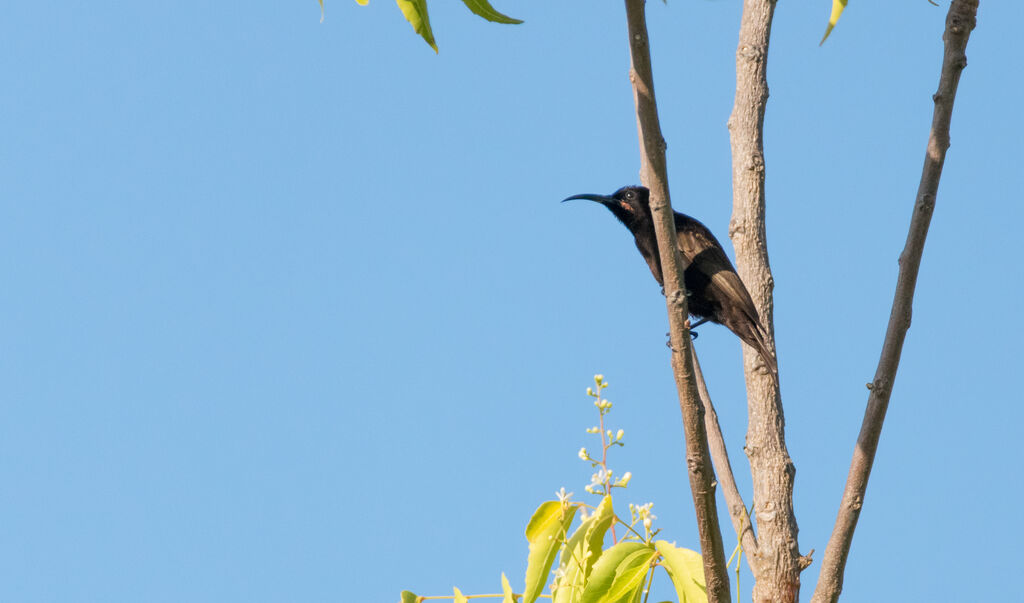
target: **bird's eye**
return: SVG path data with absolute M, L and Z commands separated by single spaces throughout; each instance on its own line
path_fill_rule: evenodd
M 635 192 L 631 190 L 626 192 L 626 198 L 631 200 L 635 198 Z

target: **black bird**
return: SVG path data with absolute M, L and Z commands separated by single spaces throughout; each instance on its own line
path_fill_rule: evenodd
M 726 326 L 743 341 L 757 350 L 772 373 L 777 377 L 777 362 L 765 343 L 766 335 L 751 297 L 720 244 L 708 228 L 696 219 L 674 211 L 678 248 L 687 265 L 684 274 L 685 287 L 688 293 L 688 308 L 690 314 L 700 319 L 694 326 L 710 321 Z M 609 209 L 634 235 L 636 245 L 658 283 L 664 287 L 661 265 L 650 206 L 648 189 L 641 186 L 628 186 L 620 189 L 610 196 L 591 194 L 574 195 L 564 200 L 583 199 L 600 203 Z

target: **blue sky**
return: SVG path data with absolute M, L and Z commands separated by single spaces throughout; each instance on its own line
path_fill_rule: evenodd
M 414 34 L 392 2 L 328 2 L 324 24 L 314 0 L 304 3 L 13 3 L 0 24 L 0 139 L 0 601 L 395 601 L 401 588 L 427 594 L 494 592 L 503 570 L 521 590 L 527 548 L 522 532 L 533 509 L 563 485 L 581 498 L 591 471 L 575 457 L 595 416 L 584 391 L 594 373 L 604 373 L 627 444 L 611 465 L 635 476 L 619 503 L 653 501 L 665 538 L 696 543 L 677 404 L 668 363 L 664 301 L 626 231 L 597 205 L 557 203 L 574 192 L 607 192 L 637 180 L 639 168 L 622 3 L 501 1 L 495 7 L 526 22 L 518 27 L 485 23 L 456 2 L 431 2 L 437 56 Z M 1024 415 L 1015 367 L 1023 330 L 1016 316 L 1021 292 L 1020 68 L 1011 59 L 1024 10 L 1019 3 L 983 1 L 953 119 L 952 141 L 923 262 L 911 330 L 849 564 L 843 600 L 1004 600 L 1019 570 L 1020 433 Z M 826 46 L 818 48 L 829 2 L 778 4 L 771 52 L 766 130 L 769 247 L 776 283 L 776 327 L 802 552 L 815 548 L 815 563 L 802 576 L 808 601 L 831 528 L 880 347 L 923 156 L 940 64 L 944 10 L 922 1 L 886 5 L 853 2 Z M 731 200 L 727 119 L 732 103 L 739 2 L 695 0 L 649 4 L 655 72 L 675 207 L 698 217 L 726 242 Z M 697 344 L 747 501 L 746 422 L 739 343 L 725 328 L 706 326 Z

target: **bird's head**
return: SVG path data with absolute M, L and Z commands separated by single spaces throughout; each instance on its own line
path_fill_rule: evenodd
M 595 201 L 605 206 L 628 228 L 635 231 L 639 225 L 650 221 L 649 194 L 648 189 L 642 186 L 625 186 L 611 195 L 581 194 L 568 197 L 564 201 L 579 199 Z

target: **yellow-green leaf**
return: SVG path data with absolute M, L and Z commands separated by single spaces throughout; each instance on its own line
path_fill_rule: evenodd
M 427 8 L 426 0 L 396 0 L 405 17 L 413 27 L 416 32 L 437 52 L 438 50 L 431 30 Z
M 453 587 L 454 595 L 453 599 L 453 603 L 468 603 L 468 599 L 457 587 Z
M 666 569 L 675 587 L 680 603 L 706 603 L 707 599 L 703 563 L 700 553 L 692 550 L 677 547 L 663 540 L 655 541 L 655 548 L 662 556 L 662 564 Z
M 501 577 L 502 584 L 502 588 L 503 596 L 502 603 L 516 603 L 516 598 L 506 576 L 503 571 Z
M 589 576 L 592 567 L 597 561 L 602 553 L 605 534 L 612 524 L 614 519 L 614 512 L 611 496 L 605 496 L 590 518 L 591 524 L 583 535 L 581 543 L 590 555 L 587 559 L 584 567 L 586 576 Z
M 611 599 L 611 590 L 624 591 L 627 596 L 633 594 L 633 590 L 625 591 L 624 585 L 634 577 L 632 572 L 637 568 L 637 563 L 643 564 L 642 559 L 646 559 L 647 565 L 656 553 L 650 546 L 644 543 L 629 541 L 616 544 L 603 553 L 594 566 L 581 598 L 581 603 L 612 603 L 621 599 Z M 630 575 L 624 575 L 628 571 Z
M 605 535 L 614 518 L 611 497 L 605 496 L 593 514 L 583 522 L 566 543 L 561 552 L 560 565 L 564 570 L 554 593 L 554 603 L 571 603 L 578 600 L 593 566 L 601 555 Z
M 630 601 L 634 599 L 650 567 L 651 561 L 659 554 L 652 548 L 636 551 L 625 558 L 616 569 L 615 576 L 611 587 L 603 600 L 612 603 Z
M 564 536 L 576 513 L 577 506 L 564 506 L 558 501 L 546 501 L 536 510 L 526 529 L 526 536 L 529 543 L 529 552 L 523 603 L 534 603 L 543 590 L 556 555 L 564 540 Z
M 528 541 L 532 543 L 545 528 L 552 522 L 557 520 L 561 515 L 561 510 L 562 504 L 558 501 L 546 501 L 540 505 L 531 518 L 526 529 L 525 534 Z
M 369 0 L 355 0 L 356 2 L 357 3 L 363 6 L 369 5 L 368 4 Z
M 832 30 L 837 23 L 840 16 L 847 4 L 848 0 L 832 0 L 832 9 L 828 25 L 821 41 L 819 45 L 823 44 L 826 39 L 828 38 Z
M 644 581 L 641 581 L 636 587 L 631 600 L 631 603 L 642 603 L 644 596 Z
M 509 17 L 497 11 L 493 7 L 487 0 L 463 0 L 464 4 L 474 13 L 489 21 L 494 22 L 508 24 L 521 24 L 522 20 Z
M 401 603 L 420 603 L 419 597 L 410 591 L 405 590 L 401 592 Z

